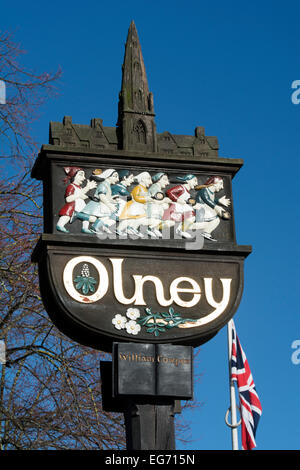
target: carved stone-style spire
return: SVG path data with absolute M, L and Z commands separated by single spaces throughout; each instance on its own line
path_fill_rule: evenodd
M 124 62 L 122 68 L 122 86 L 119 98 L 119 107 L 118 126 L 123 150 L 133 150 L 153 152 L 157 152 L 156 129 L 154 119 L 153 95 L 149 91 L 144 62 L 137 32 L 134 22 L 132 21 L 129 28 L 125 49 Z

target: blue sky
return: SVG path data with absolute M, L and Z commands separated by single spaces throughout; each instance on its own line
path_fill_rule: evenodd
M 45 7 L 36 2 L 15 1 L 1 6 L 1 29 L 15 32 L 15 38 L 28 53 L 21 59 L 26 66 L 39 72 L 54 71 L 61 65 L 63 71 L 59 96 L 45 104 L 38 120 L 31 130 L 40 144 L 47 143 L 49 121 L 61 121 L 64 115 L 72 116 L 74 123 L 89 124 L 91 118 L 102 118 L 104 126 L 114 126 L 117 118 L 117 103 L 121 82 L 121 67 L 128 27 L 133 18 L 136 24 L 142 48 L 150 89 L 153 93 L 158 133 L 167 130 L 176 134 L 193 134 L 195 126 L 204 126 L 207 135 L 218 136 L 221 157 L 244 158 L 244 166 L 233 181 L 237 243 L 253 245 L 253 252 L 245 262 L 245 284 L 243 297 L 235 319 L 237 333 L 248 358 L 264 411 L 257 432 L 257 449 L 299 449 L 299 408 L 300 366 L 292 363 L 292 343 L 300 338 L 299 285 L 299 211 L 300 105 L 291 103 L 292 82 L 300 78 L 300 62 L 299 1 L 210 2 L 192 1 L 120 1 L 52 2 Z M 231 449 L 230 430 L 224 425 L 224 417 L 229 401 L 226 327 L 212 340 L 201 348 L 197 371 L 203 375 L 195 387 L 196 398 L 205 404 L 187 415 L 192 424 L 192 441 L 185 449 Z

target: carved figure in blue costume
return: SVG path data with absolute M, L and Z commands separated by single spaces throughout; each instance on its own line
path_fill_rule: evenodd
M 134 175 L 128 170 L 119 170 L 117 172 L 119 176 L 119 182 L 115 184 L 111 185 L 111 190 L 113 199 L 115 200 L 118 205 L 118 208 L 116 214 L 118 218 L 122 212 L 125 206 L 127 201 L 129 201 L 133 198 L 127 188 L 134 182 Z
M 223 179 L 220 177 L 215 176 L 209 178 L 203 185 L 199 185 L 194 189 L 198 190 L 196 197 L 196 203 L 193 208 L 196 209 L 196 222 L 190 227 L 193 229 L 201 229 L 204 237 L 212 241 L 216 241 L 211 234 L 218 226 L 221 218 L 229 218 L 230 214 L 225 210 L 231 203 L 230 199 L 225 197 L 217 198 L 216 194 L 224 188 Z
M 112 169 L 108 169 L 99 175 L 99 180 L 100 182 L 97 187 L 92 200 L 86 204 L 86 205 L 80 214 L 84 217 L 86 215 L 93 216 L 97 218 L 96 222 L 87 230 L 87 233 L 93 233 L 101 231 L 101 230 L 108 233 L 112 233 L 109 228 L 116 223 L 116 217 L 117 205 L 112 196 L 111 185 L 117 183 L 119 179 L 119 176 L 116 170 Z

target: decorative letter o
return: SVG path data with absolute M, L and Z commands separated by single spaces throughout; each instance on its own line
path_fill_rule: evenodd
M 79 257 L 72 258 L 66 265 L 64 269 L 63 276 L 63 280 L 65 288 L 69 295 L 75 300 L 82 303 L 93 303 L 101 299 L 106 293 L 108 289 L 109 284 L 109 280 L 107 271 L 104 265 L 100 261 L 93 257 L 87 256 L 77 256 Z M 96 292 L 91 295 L 87 296 L 79 293 L 75 288 L 73 282 L 73 271 L 76 265 L 84 262 L 89 263 L 93 265 L 97 269 L 99 276 L 99 284 Z

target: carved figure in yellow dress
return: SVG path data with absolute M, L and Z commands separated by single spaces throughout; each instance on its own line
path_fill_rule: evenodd
M 132 200 L 127 202 L 122 212 L 119 217 L 119 221 L 118 231 L 121 235 L 125 233 L 132 234 L 142 238 L 143 234 L 137 229 L 142 225 L 147 225 L 147 232 L 152 236 L 154 235 L 149 227 L 149 223 L 150 221 L 147 214 L 147 203 L 153 200 L 152 199 L 148 192 L 148 188 L 152 183 L 151 175 L 147 172 L 143 172 L 134 177 L 139 184 L 133 188 L 131 192 Z

